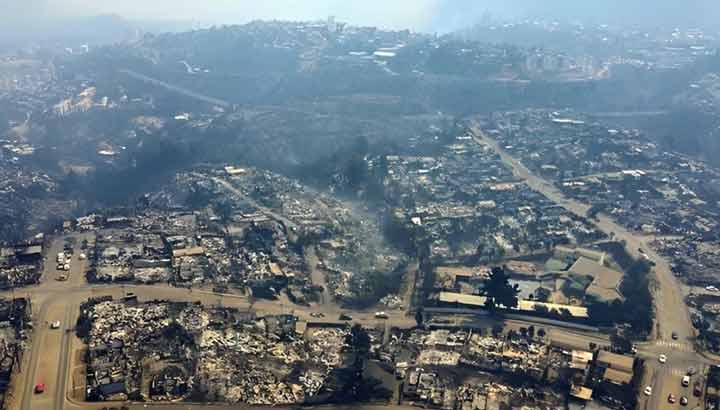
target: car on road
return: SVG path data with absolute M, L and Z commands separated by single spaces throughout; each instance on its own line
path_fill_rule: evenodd
M 690 376 L 686 375 L 682 377 L 681 382 L 682 386 L 684 387 L 688 387 L 690 382 Z
M 680 404 L 683 406 L 687 406 L 688 402 L 688 398 L 684 396 L 680 398 Z
M 660 363 L 666 363 L 667 359 L 667 356 L 665 354 L 661 354 L 658 359 Z
M 40 394 L 44 393 L 45 389 L 45 384 L 43 383 L 38 383 L 37 385 L 36 383 L 34 390 L 35 394 Z
M 344 313 L 339 316 L 339 320 L 344 321 L 352 321 L 353 319 L 354 318 L 350 315 Z
M 55 321 L 51 323 L 50 328 L 53 329 L 59 329 L 61 324 L 61 322 L 59 321 Z
M 668 396 L 668 402 L 672 404 L 674 404 L 676 401 L 676 396 L 674 394 L 670 393 Z
M 671 336 L 672 336 L 673 341 L 674 340 L 678 340 L 678 336 L 679 337 L 677 332 L 675 331 L 673 331 Z
M 325 316 L 323 313 L 319 312 L 314 312 L 310 313 L 310 316 L 314 318 L 321 318 Z
M 703 387 L 701 383 L 699 382 L 695 382 L 693 390 L 693 395 L 697 397 L 698 397 L 702 396 L 703 392 Z
M 68 275 L 62 274 L 57 277 L 57 281 L 67 281 L 68 277 L 66 276 Z
M 380 311 L 375 313 L 375 317 L 379 319 L 388 319 L 389 317 L 386 312 L 382 311 Z
M 714 292 L 718 292 L 718 288 L 716 286 L 710 285 L 708 286 L 707 286 L 704 288 L 708 291 Z
M 644 390 L 644 394 L 647 396 L 651 396 L 652 394 L 652 387 L 650 386 L 646 386 L 646 388 Z

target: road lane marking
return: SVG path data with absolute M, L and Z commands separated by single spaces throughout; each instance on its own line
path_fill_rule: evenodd
M 672 342 L 659 340 L 659 341 L 656 342 L 657 347 L 658 346 L 668 347 L 674 349 L 688 352 L 692 351 L 692 347 L 689 345 L 685 343 L 676 342 Z

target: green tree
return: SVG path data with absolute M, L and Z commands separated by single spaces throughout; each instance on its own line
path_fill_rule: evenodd
M 518 298 L 517 296 L 519 292 L 518 285 L 510 285 L 509 278 L 503 267 L 493 267 L 490 276 L 483 282 L 483 286 L 480 293 L 487 298 L 486 303 L 486 307 L 492 310 L 499 305 L 509 309 L 514 308 L 518 306 Z

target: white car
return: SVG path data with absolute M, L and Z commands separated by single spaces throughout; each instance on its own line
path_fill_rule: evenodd
M 667 359 L 667 356 L 665 354 L 661 354 L 658 359 L 660 363 L 666 363 Z
M 61 322 L 59 321 L 55 321 L 50 324 L 51 329 L 59 329 L 61 324 Z
M 644 394 L 647 396 L 651 396 L 652 394 L 652 388 L 651 386 L 647 386 L 644 390 Z

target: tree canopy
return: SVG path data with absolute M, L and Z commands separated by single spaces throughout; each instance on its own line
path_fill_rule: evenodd
M 490 276 L 484 281 L 480 293 L 487 298 L 486 303 L 486 308 L 493 309 L 499 305 L 505 308 L 514 308 L 518 306 L 518 296 L 519 292 L 518 285 L 511 285 L 509 281 L 509 277 L 504 268 L 499 267 L 492 268 Z

